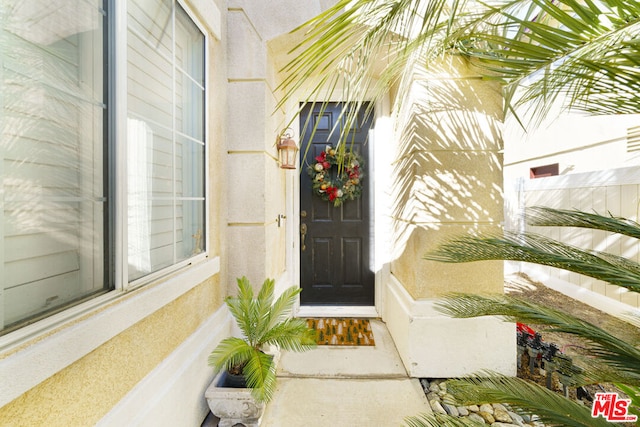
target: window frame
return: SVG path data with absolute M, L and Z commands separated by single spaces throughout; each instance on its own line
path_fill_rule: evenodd
M 209 257 L 210 208 L 209 185 L 209 151 L 210 147 L 209 126 L 209 44 L 211 35 L 203 24 L 195 15 L 191 7 L 182 0 L 172 0 L 182 8 L 204 37 L 203 55 L 204 109 L 204 163 L 203 167 L 204 181 L 204 219 L 203 252 L 191 257 L 131 281 L 129 279 L 127 247 L 128 249 L 127 208 L 128 204 L 127 181 L 127 114 L 128 110 L 127 99 L 127 6 L 122 7 L 118 18 L 122 25 L 116 29 L 115 35 L 120 38 L 115 46 L 125 46 L 115 50 L 117 57 L 115 62 L 121 65 L 114 75 L 115 97 L 121 101 L 116 106 L 117 111 L 115 119 L 117 132 L 118 143 L 114 163 L 116 167 L 115 176 L 121 177 L 117 181 L 116 214 L 115 237 L 115 255 L 116 259 L 115 268 L 116 273 L 115 290 L 128 291 L 139 288 L 166 276 L 189 265 L 203 261 Z
M 117 273 L 115 289 L 83 303 L 69 307 L 39 321 L 22 327 L 0 337 L 0 381 L 7 387 L 0 387 L 0 407 L 5 405 L 85 356 L 140 321 L 188 292 L 205 281 L 221 272 L 220 255 L 203 255 L 191 260 L 192 265 L 174 272 L 152 286 L 145 286 L 130 293 L 122 284 L 121 253 L 123 248 L 115 246 L 119 254 L 111 253 L 112 273 Z M 222 12 L 215 3 L 199 0 L 191 0 L 188 8 L 183 6 L 193 20 L 194 12 L 201 16 L 201 20 L 194 19 L 200 28 L 205 24 L 205 71 L 209 82 L 209 45 L 222 40 Z M 106 6 L 114 15 L 109 21 L 109 46 L 121 41 L 126 33 L 126 8 L 114 8 L 117 0 L 107 0 Z M 113 75 L 114 84 L 126 82 L 126 61 L 126 52 L 112 51 L 108 65 Z M 120 109 L 108 109 L 113 116 L 107 128 L 111 138 L 118 138 L 121 130 L 117 126 L 126 122 L 126 109 L 123 123 Z M 110 177 L 111 192 L 126 190 L 126 182 L 113 180 L 113 173 L 121 171 L 113 167 Z M 111 214 L 125 215 L 121 201 L 111 199 L 109 207 Z M 113 105 L 113 100 L 126 93 L 126 87 L 117 86 L 105 99 Z M 121 244 L 124 230 L 121 221 L 113 224 L 117 228 L 112 234 L 113 240 Z M 209 222 L 212 213 L 210 207 L 212 201 L 207 196 L 205 200 L 207 212 L 205 223 L 209 231 L 208 243 L 212 234 Z M 210 184 L 208 160 L 205 160 L 206 185 Z M 208 134 L 207 150 L 211 149 L 212 134 Z M 205 109 L 209 111 L 209 97 L 205 97 Z M 119 158 L 121 151 L 112 153 Z
M 209 195 L 209 155 L 210 151 L 209 116 L 209 49 L 211 37 L 220 39 L 219 22 L 221 15 L 217 9 L 209 10 L 203 15 L 213 21 L 206 27 L 193 11 L 194 7 L 202 7 L 201 2 L 195 1 L 193 8 L 181 0 L 174 0 L 175 4 L 180 6 L 203 35 L 203 74 L 204 89 L 203 112 L 204 150 L 203 157 L 204 215 L 203 252 L 132 281 L 128 280 L 127 225 L 128 205 L 127 196 L 127 32 L 127 3 L 116 0 L 105 0 L 104 7 L 107 13 L 104 42 L 106 63 L 104 67 L 106 76 L 104 80 L 105 90 L 104 98 L 107 105 L 104 128 L 105 166 L 104 185 L 107 189 L 104 228 L 110 231 L 104 235 L 106 250 L 104 265 L 104 291 L 92 297 L 87 298 L 78 303 L 65 306 L 32 322 L 27 321 L 0 336 L 0 355 L 24 345 L 32 340 L 38 341 L 40 336 L 50 333 L 77 319 L 82 319 L 116 301 L 129 292 L 162 279 L 167 279 L 162 285 L 177 287 L 172 280 L 177 275 L 192 275 L 204 269 L 210 275 L 220 272 L 220 259 L 209 255 L 211 201 Z M 196 286 L 199 282 L 186 284 L 185 289 Z

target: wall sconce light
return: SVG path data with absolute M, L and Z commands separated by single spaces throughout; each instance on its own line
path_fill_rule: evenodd
M 295 142 L 292 137 L 290 130 L 288 129 L 279 136 L 279 140 L 277 144 L 277 148 L 279 156 L 280 164 L 281 169 L 296 169 L 296 164 L 298 148 Z

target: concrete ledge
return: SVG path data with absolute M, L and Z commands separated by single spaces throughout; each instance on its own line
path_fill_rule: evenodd
M 516 340 L 515 325 L 492 317 L 465 319 L 456 319 L 448 317 L 435 310 L 435 300 L 414 300 L 395 277 L 392 276 L 387 288 L 384 319 L 407 371 L 411 377 L 444 378 L 471 375 L 481 370 L 489 370 L 511 376 L 516 376 Z

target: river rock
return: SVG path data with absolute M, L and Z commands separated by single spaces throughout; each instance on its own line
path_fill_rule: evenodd
M 471 413 L 468 418 L 470 420 L 474 421 L 478 423 L 485 423 L 485 421 L 481 416 L 476 413 Z
M 494 408 L 494 412 L 493 415 L 496 420 L 496 421 L 504 423 L 512 423 L 513 421 L 506 410 L 504 409 L 498 408 Z
M 485 420 L 485 422 L 489 424 L 493 424 L 496 421 L 492 414 L 488 412 L 481 410 L 477 413 Z
M 442 404 L 442 405 L 446 412 L 450 415 L 454 417 L 459 417 L 460 414 L 455 406 L 445 403 Z
M 438 413 L 445 415 L 447 414 L 447 413 L 440 402 L 437 400 L 430 400 L 429 403 L 433 412 Z
M 480 405 L 480 410 L 481 412 L 485 412 L 491 414 L 493 414 L 494 410 L 492 405 L 488 404 L 484 404 Z

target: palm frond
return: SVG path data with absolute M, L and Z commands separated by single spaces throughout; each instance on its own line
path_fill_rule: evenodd
M 640 239 L 640 224 L 629 219 L 613 217 L 612 215 L 607 216 L 575 210 L 569 210 L 557 209 L 540 206 L 535 206 L 527 209 L 526 216 L 528 225 L 539 226 L 576 227 L 600 230 Z
M 546 0 L 487 0 L 483 2 L 437 0 L 426 2 L 418 0 L 340 0 L 332 7 L 295 30 L 303 39 L 291 52 L 292 61 L 281 71 L 285 77 L 278 89 L 283 93 L 278 108 L 293 99 L 298 99 L 302 88 L 308 88 L 308 100 L 322 99 L 324 91 L 338 91 L 345 102 L 380 99 L 387 90 L 404 80 L 411 80 L 416 65 L 426 66 L 444 53 L 462 55 L 473 63 L 484 78 L 500 81 L 505 89 L 505 111 L 513 111 L 520 106 L 531 105 L 533 117 L 544 118 L 556 101 L 563 100 L 566 108 L 583 110 L 595 114 L 624 114 L 640 112 L 640 44 L 637 37 L 640 27 L 640 3 L 631 0 L 575 1 L 550 2 Z M 401 84 L 398 99 L 404 99 L 403 92 L 410 86 Z
M 256 298 L 253 302 L 253 327 L 250 343 L 258 349 L 262 342 L 262 338 L 270 326 L 271 312 L 274 297 L 275 285 L 275 281 L 272 279 L 266 279 L 263 283 Z
M 536 414 L 546 426 L 577 427 L 597 427 L 614 425 L 601 418 L 592 418 L 590 408 L 568 399 L 561 395 L 531 382 L 519 378 L 502 376 L 488 372 L 479 377 L 447 380 L 447 390 L 455 399 L 463 404 L 472 403 L 504 403 L 508 404 L 522 414 Z
M 465 236 L 450 240 L 425 256 L 427 260 L 452 263 L 468 262 L 486 260 L 511 260 L 527 262 L 559 268 L 585 275 L 634 291 L 640 291 L 640 266 L 629 260 L 606 253 L 594 251 L 586 251 L 534 233 L 526 233 L 520 234 L 505 232 L 503 236 L 493 235 L 485 237 Z
M 221 341 L 215 349 L 210 354 L 208 358 L 208 364 L 213 367 L 216 371 L 223 369 L 229 369 L 234 366 L 243 364 L 250 358 L 253 353 L 252 347 L 243 339 L 235 337 L 228 337 Z
M 465 417 L 461 418 L 451 416 L 437 413 L 425 413 L 417 416 L 408 417 L 404 420 L 408 427 L 473 427 L 484 426 L 487 424 L 473 421 L 473 420 Z
M 616 384 L 617 387 L 630 398 L 631 402 L 631 406 L 629 408 L 629 413 L 638 416 L 638 419 L 640 419 L 640 387 L 636 386 L 629 386 L 625 384 Z
M 275 390 L 276 377 L 275 368 L 273 361 L 273 356 L 266 354 L 259 350 L 252 348 L 250 357 L 247 360 L 243 370 L 243 373 L 246 378 L 247 386 L 252 389 L 252 393 L 258 401 L 270 401 Z
M 305 320 L 296 318 L 291 318 L 283 321 L 268 330 L 268 331 L 263 337 L 262 343 L 276 345 L 282 349 L 299 352 L 308 350 L 314 348 L 316 345 L 315 335 L 314 331 L 310 330 L 307 325 Z
M 294 305 L 297 297 L 301 293 L 301 288 L 290 287 L 281 293 L 274 303 L 273 303 L 270 316 L 269 327 L 272 327 L 290 317 Z
M 302 87 L 310 88 L 305 99 L 309 102 L 333 97 L 322 94 L 327 91 L 331 96 L 337 90 L 345 102 L 360 107 L 364 101 L 375 101 L 381 99 L 389 88 L 399 81 L 415 62 L 416 52 L 435 52 L 443 42 L 434 43 L 434 36 L 456 22 L 448 13 L 450 9 L 465 10 L 457 6 L 465 1 L 455 1 L 437 0 L 426 2 L 419 0 L 341 0 L 321 14 L 294 31 L 304 34 L 302 42 L 291 51 L 292 60 L 282 71 L 285 77 L 277 89 L 283 93 L 277 109 L 292 99 L 298 100 Z M 358 107 L 345 115 L 345 123 L 355 123 Z M 346 142 L 347 136 L 344 132 L 339 140 Z M 375 102 L 370 102 L 368 109 L 372 109 Z M 348 131 L 349 125 L 342 128 Z
M 243 334 L 252 342 L 253 340 L 253 326 L 255 322 L 255 312 L 254 305 L 253 290 L 247 278 L 243 276 L 243 277 L 237 279 L 238 296 L 234 297 L 230 296 L 225 299 L 225 302 Z
M 265 402 L 270 400 L 275 389 L 276 375 L 272 356 L 264 353 L 262 347 L 269 344 L 278 346 L 286 350 L 303 351 L 312 348 L 316 345 L 314 332 L 308 328 L 304 320 L 289 318 L 292 308 L 301 289 L 294 287 L 287 288 L 274 302 L 275 280 L 266 279 L 255 297 L 250 282 L 246 277 L 237 278 L 238 292 L 237 297 L 228 297 L 225 301 L 245 338 L 231 337 L 222 340 L 209 356 L 208 363 L 217 370 L 224 368 L 228 370 L 240 367 L 253 396 L 259 401 Z
M 487 296 L 464 294 L 455 294 L 443 298 L 436 304 L 438 310 L 453 317 L 464 318 L 483 316 L 499 316 L 509 321 L 533 324 L 542 324 L 551 326 L 550 332 L 566 333 L 581 337 L 587 342 L 586 349 L 594 356 L 622 375 L 628 380 L 627 384 L 640 385 L 640 350 L 587 321 L 575 317 L 569 314 L 518 298 L 502 295 Z
M 600 114 L 611 113 L 617 114 L 638 112 L 638 107 L 626 105 L 638 98 L 640 51 L 634 43 L 638 29 L 640 7 L 630 2 L 605 1 L 584 3 L 571 1 L 553 2 L 534 0 L 527 5 L 522 2 L 493 2 L 487 6 L 496 13 L 488 20 L 488 15 L 480 17 L 472 31 L 463 31 L 457 41 L 458 48 L 488 73 L 487 77 L 499 79 L 513 91 L 517 87 L 522 89 L 514 100 L 516 108 L 532 101 L 534 115 L 544 117 L 556 100 L 566 96 L 566 107 Z

